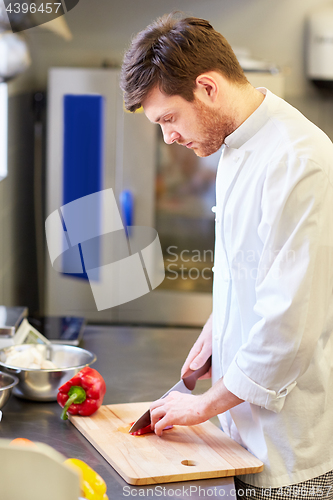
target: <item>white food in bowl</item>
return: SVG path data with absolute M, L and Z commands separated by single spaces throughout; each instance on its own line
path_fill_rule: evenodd
M 52 369 L 59 368 L 51 361 L 46 359 L 46 346 L 42 345 L 32 345 L 26 349 L 21 351 L 13 350 L 7 355 L 6 360 L 6 364 L 15 367 L 19 368 L 40 369 Z

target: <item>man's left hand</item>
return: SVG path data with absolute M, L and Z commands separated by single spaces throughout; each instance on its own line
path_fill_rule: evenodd
M 222 377 L 206 392 L 199 395 L 185 394 L 175 391 L 170 392 L 167 397 L 158 400 L 152 403 L 150 407 L 151 415 L 151 427 L 158 436 L 161 436 L 164 428 L 173 425 L 180 425 L 187 426 L 199 424 L 242 403 L 244 401 L 239 398 L 228 390 L 225 386 Z
M 205 414 L 202 399 L 202 395 L 198 395 L 184 394 L 173 390 L 167 397 L 158 400 L 151 404 L 150 408 L 151 414 L 151 424 L 152 428 L 157 435 L 161 436 L 164 429 L 171 425 L 179 425 L 188 426 L 198 424 L 208 419 Z

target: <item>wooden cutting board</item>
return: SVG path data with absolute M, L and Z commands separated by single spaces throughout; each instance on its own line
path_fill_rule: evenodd
M 140 436 L 133 436 L 128 433 L 130 424 L 148 409 L 150 403 L 130 403 L 128 404 L 104 405 L 94 414 L 90 417 L 70 416 L 70 420 L 74 425 L 122 477 L 128 483 L 132 485 L 143 485 L 222 477 L 259 472 L 263 469 L 263 463 L 227 436 L 219 428 L 209 421 L 190 427 L 177 426 L 163 432 L 163 436 L 159 437 L 152 433 Z

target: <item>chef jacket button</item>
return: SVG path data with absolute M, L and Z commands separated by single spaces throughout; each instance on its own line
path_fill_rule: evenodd
M 213 273 L 215 270 L 213 265 L 212 270 Z
M 219 336 L 217 335 L 215 335 L 214 339 L 217 340 L 219 340 Z
M 216 213 L 216 206 L 213 206 L 211 209 L 212 212 L 215 213 Z

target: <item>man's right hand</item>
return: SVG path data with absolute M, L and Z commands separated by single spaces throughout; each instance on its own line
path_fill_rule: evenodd
M 189 368 L 195 370 L 201 367 L 206 361 L 212 353 L 212 315 L 211 315 L 204 326 L 202 331 L 196 342 L 195 342 L 186 359 L 181 371 L 182 376 Z M 202 379 L 211 378 L 211 368 L 207 373 L 199 378 Z

